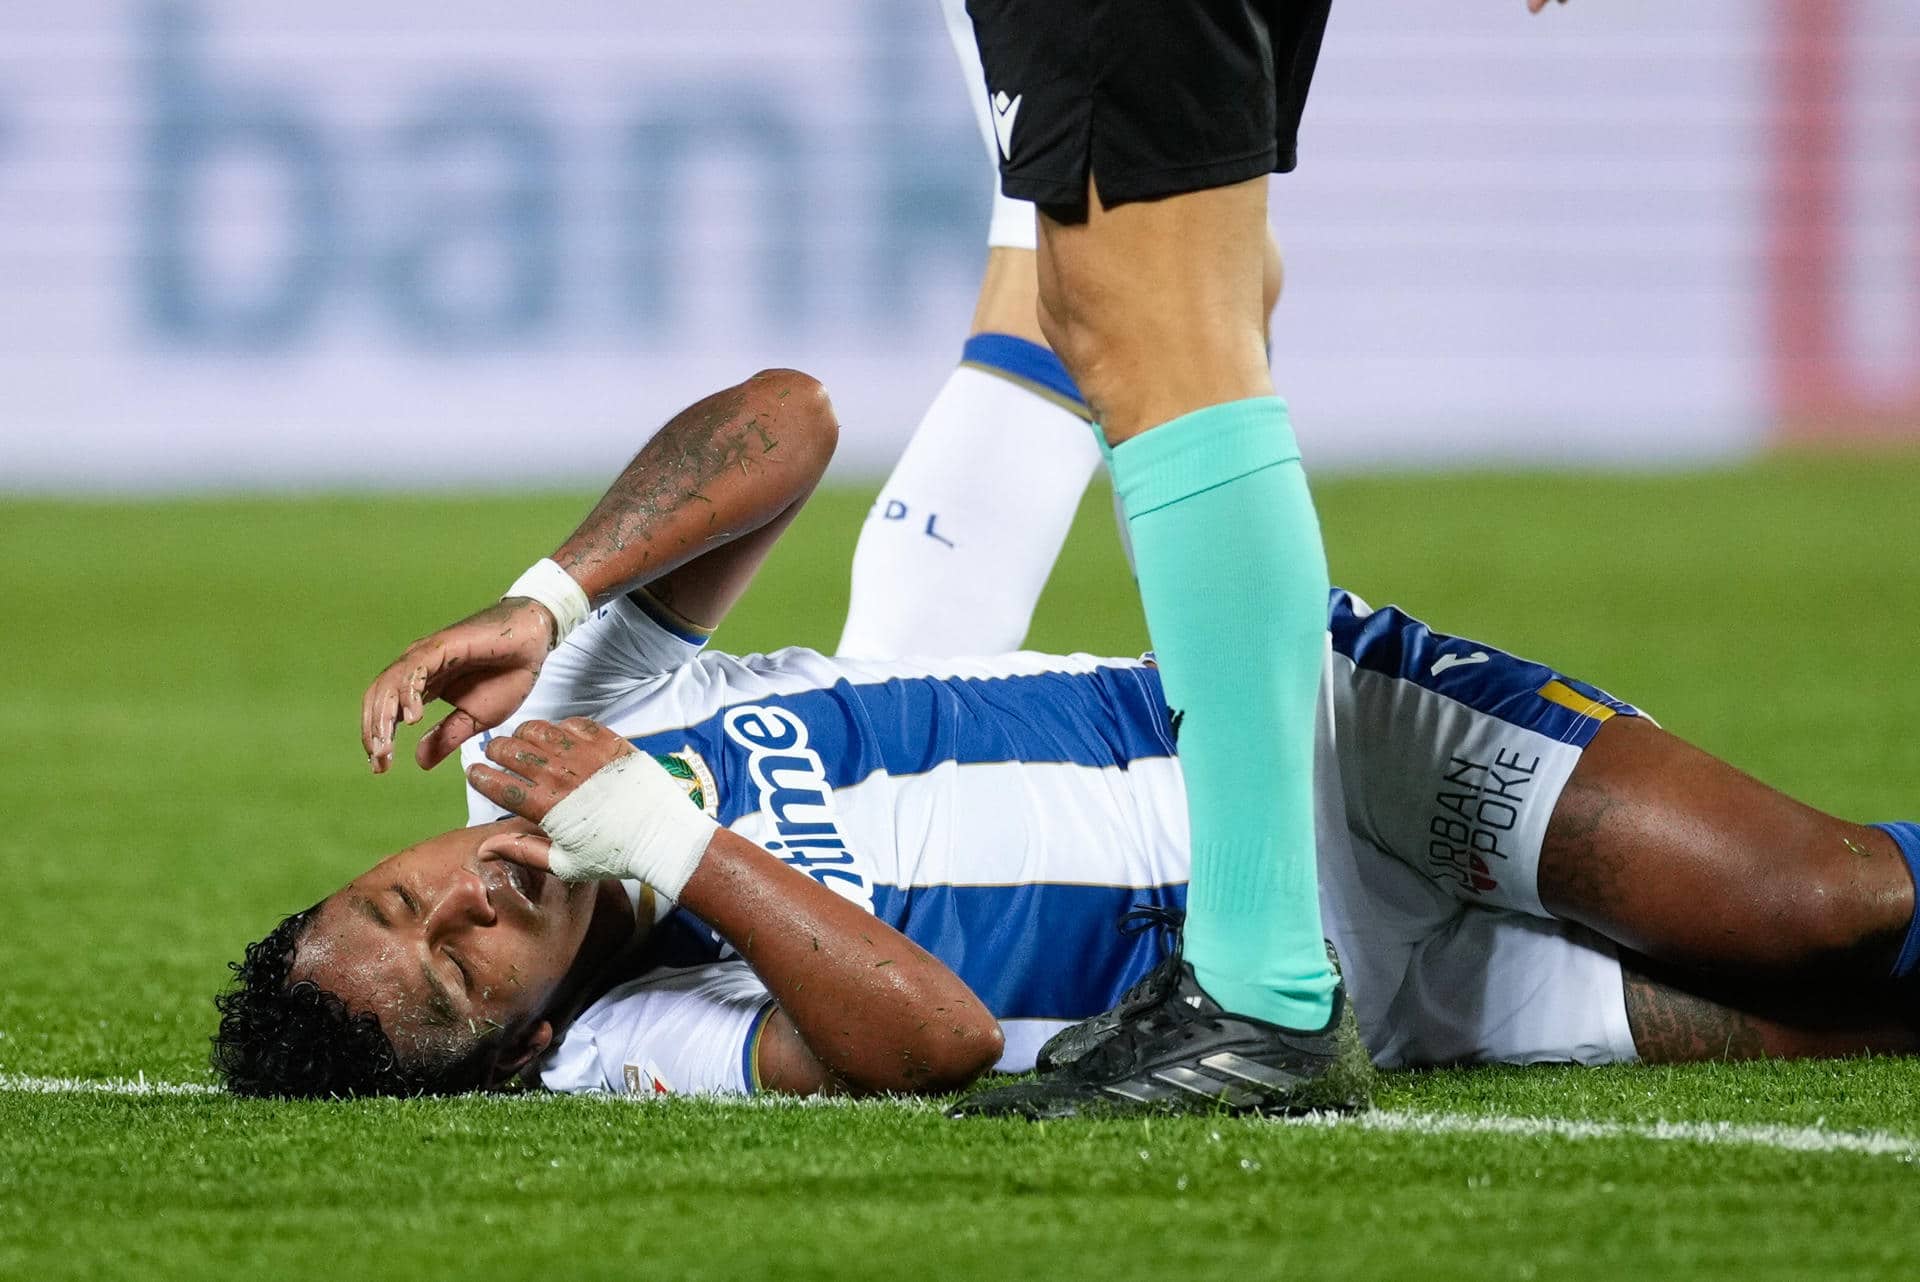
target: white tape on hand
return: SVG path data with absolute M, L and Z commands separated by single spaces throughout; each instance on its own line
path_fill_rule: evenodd
M 555 633 L 552 646 L 556 647 L 591 614 L 591 602 L 584 590 L 565 570 L 550 558 L 544 558 L 525 571 L 503 595 L 501 599 L 516 598 L 531 599 L 546 608 L 555 620 Z
M 568 882 L 615 878 L 640 880 L 676 900 L 699 863 L 719 825 L 691 803 L 686 792 L 652 756 L 636 750 L 603 767 L 550 810 L 541 825 L 553 841 L 549 862 L 551 872 Z

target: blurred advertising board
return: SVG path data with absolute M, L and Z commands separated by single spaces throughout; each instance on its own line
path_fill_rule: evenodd
M 603 475 L 675 407 L 763 365 L 799 365 L 828 381 L 844 421 L 842 474 L 883 471 L 958 353 L 981 260 L 990 173 L 933 0 L 736 0 L 708 6 L 605 0 L 272 6 L 225 0 L 75 0 L 14 8 L 0 28 L 0 488 L 55 490 L 571 482 Z M 1755 450 L 1779 435 L 1914 431 L 1920 303 L 1920 9 L 1899 0 L 1842 6 L 1830 0 L 1580 0 L 1530 19 L 1519 2 L 1351 1 L 1336 8 L 1295 174 L 1273 182 L 1273 223 L 1288 260 L 1288 291 L 1274 328 L 1275 372 L 1316 466 L 1456 466 L 1501 460 L 1658 463 Z

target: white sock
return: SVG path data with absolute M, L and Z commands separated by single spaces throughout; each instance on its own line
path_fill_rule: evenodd
M 1045 348 L 1009 335 L 983 334 L 969 340 L 962 364 L 937 394 L 867 518 L 853 559 L 851 603 L 838 654 L 851 657 L 994 654 L 1019 649 L 1085 489 L 1102 458 L 1077 392 L 1058 360 Z

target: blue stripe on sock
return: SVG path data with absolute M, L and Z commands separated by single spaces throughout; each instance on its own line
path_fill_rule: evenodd
M 1920 965 L 1920 825 L 1912 822 L 1897 822 L 1871 825 L 1891 835 L 1905 860 L 1915 884 L 1915 913 L 1892 971 L 1892 978 L 1901 979 L 1910 977 Z
M 1038 385 L 1084 408 L 1085 401 L 1075 383 L 1058 357 L 1049 349 L 1013 335 L 989 332 L 975 335 L 966 342 L 962 356 L 963 362 L 991 367 L 1018 379 Z

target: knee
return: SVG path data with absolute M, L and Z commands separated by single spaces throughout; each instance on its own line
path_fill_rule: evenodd
M 1143 353 L 1162 348 L 1149 342 L 1143 349 L 1137 335 L 1122 341 L 1065 302 L 1042 291 L 1038 309 L 1039 328 L 1048 345 L 1060 359 L 1094 415 L 1109 446 L 1117 445 L 1141 426 L 1126 427 L 1138 414 L 1130 415 L 1154 388 L 1152 373 L 1166 373 Z
M 1042 286 L 1037 298 L 1037 317 L 1040 334 L 1081 388 L 1083 395 L 1090 395 L 1089 374 L 1102 349 L 1102 345 L 1092 327 L 1079 318 L 1060 290 Z
M 1769 916 L 1785 951 L 1808 962 L 1846 963 L 1897 949 L 1914 914 L 1913 880 L 1890 838 L 1876 830 L 1835 825 L 1840 830 L 1821 834 L 1822 857 L 1800 861 L 1793 874 L 1778 878 Z

